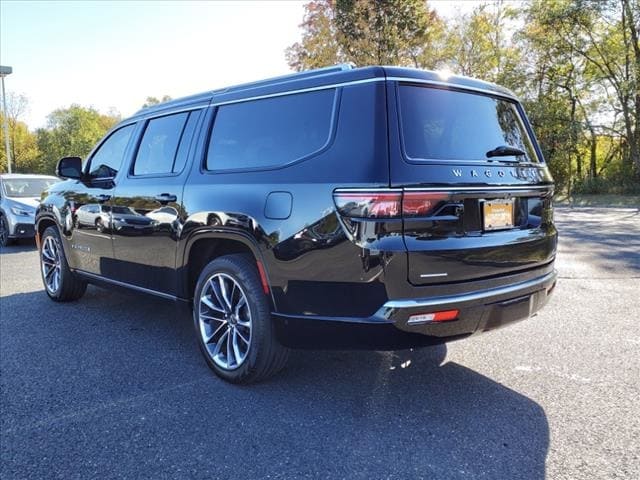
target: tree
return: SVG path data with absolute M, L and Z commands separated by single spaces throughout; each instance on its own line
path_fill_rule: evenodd
M 74 156 L 85 157 L 99 140 L 103 137 L 105 133 L 119 121 L 118 117 L 102 114 L 93 108 L 82 107 L 74 104 L 68 108 L 55 110 L 48 117 L 47 127 L 36 130 L 37 143 L 41 153 L 39 160 L 40 168 L 43 173 L 53 173 L 58 160 L 65 156 Z
M 166 102 L 172 100 L 172 97 L 171 97 L 167 95 L 162 95 L 164 96 L 160 99 L 156 98 L 158 97 L 151 96 L 147 96 L 145 102 L 142 106 L 141 108 L 147 108 L 151 106 Z
M 636 176 L 640 178 L 640 48 L 639 38 L 640 33 L 640 2 L 636 0 L 557 0 L 553 2 L 544 2 L 545 15 L 539 21 L 549 29 L 556 31 L 563 39 L 584 61 L 584 73 L 602 89 L 602 105 L 605 109 L 599 114 L 621 120 L 620 133 L 625 145 L 627 162 L 635 171 Z M 617 125 L 610 125 L 614 131 L 618 131 Z
M 303 32 L 301 41 L 287 48 L 285 54 L 288 64 L 297 71 L 322 67 L 345 62 L 346 60 L 341 51 L 340 45 L 337 39 L 337 33 L 335 23 L 335 13 L 334 2 L 330 0 L 313 0 L 306 4 L 303 22 L 300 26 Z
M 510 25 L 518 15 L 518 11 L 500 1 L 493 4 L 479 4 L 470 14 L 460 15 L 451 23 L 446 36 L 447 40 L 446 55 L 449 68 L 457 73 L 504 85 L 517 91 L 522 89 L 524 73 L 520 66 L 523 60 L 521 49 L 512 37 Z
M 17 94 L 10 92 L 7 96 L 7 115 L 10 146 L 10 151 L 12 162 L 12 171 L 17 172 L 34 172 L 37 167 L 37 159 L 39 155 L 35 135 L 30 132 L 26 124 L 19 119 L 28 111 L 28 100 L 26 96 Z M 4 130 L 3 127 L 0 131 L 0 171 L 7 171 L 7 163 L 5 147 Z M 0 124 L 4 123 L 4 116 L 0 113 Z
M 352 62 L 359 66 L 387 64 L 435 68 L 440 59 L 441 45 L 444 35 L 444 24 L 434 11 L 429 9 L 426 0 L 381 0 L 373 2 L 368 0 L 314 0 L 305 5 L 305 15 L 301 27 L 303 31 L 302 40 L 287 49 L 286 56 L 289 65 L 298 71 L 311 68 L 315 68 L 343 62 Z

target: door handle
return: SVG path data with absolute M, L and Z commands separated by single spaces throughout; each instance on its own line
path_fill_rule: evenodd
M 155 200 L 161 202 L 161 203 L 176 202 L 177 198 L 177 196 L 172 194 L 164 193 L 155 196 Z
M 108 201 L 111 199 L 111 195 L 107 194 L 101 194 L 96 196 L 99 203 L 103 203 Z

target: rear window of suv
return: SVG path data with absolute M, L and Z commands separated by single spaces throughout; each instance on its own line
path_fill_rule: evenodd
M 399 101 L 402 136 L 405 155 L 411 161 L 447 160 L 456 161 L 488 161 L 487 152 L 504 145 L 518 148 L 525 152 L 525 156 L 496 157 L 500 160 L 530 162 L 537 162 L 538 159 L 515 102 L 487 95 L 429 87 L 410 85 L 399 85 Z
M 220 106 L 217 111 L 209 143 L 206 165 L 207 170 L 259 169 L 282 166 L 307 157 L 324 148 L 329 141 L 331 135 L 336 93 L 335 88 L 297 94 L 293 94 Z

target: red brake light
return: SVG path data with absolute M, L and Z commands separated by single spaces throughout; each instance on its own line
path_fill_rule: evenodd
M 334 192 L 334 200 L 339 213 L 343 216 L 353 218 L 372 218 L 377 219 L 411 217 L 425 217 L 434 215 L 441 206 L 451 198 L 451 194 L 444 192 L 414 191 L 404 191 L 399 190 L 381 190 L 357 191 L 341 190 Z
M 396 191 L 334 192 L 334 201 L 341 215 L 354 218 L 392 218 L 400 216 L 402 199 L 402 191 Z
M 433 215 L 441 204 L 450 199 L 450 194 L 441 192 L 433 192 L 405 191 L 403 197 L 402 208 L 403 216 L 417 217 L 421 217 Z

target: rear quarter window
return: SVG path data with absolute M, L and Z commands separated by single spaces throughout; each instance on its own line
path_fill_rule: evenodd
M 328 89 L 303 93 L 286 95 L 219 106 L 214 121 L 209 142 L 205 168 L 211 170 L 263 169 L 282 166 L 308 157 L 323 149 L 328 143 L 331 136 L 336 100 L 336 89 Z
M 501 157 L 500 160 L 514 161 L 537 162 L 538 158 L 516 103 L 508 100 L 487 95 L 429 87 L 409 85 L 399 85 L 399 103 L 401 130 L 405 156 L 411 161 L 447 160 L 458 161 L 488 161 L 487 152 L 503 145 L 516 147 L 525 152 L 524 156 Z

